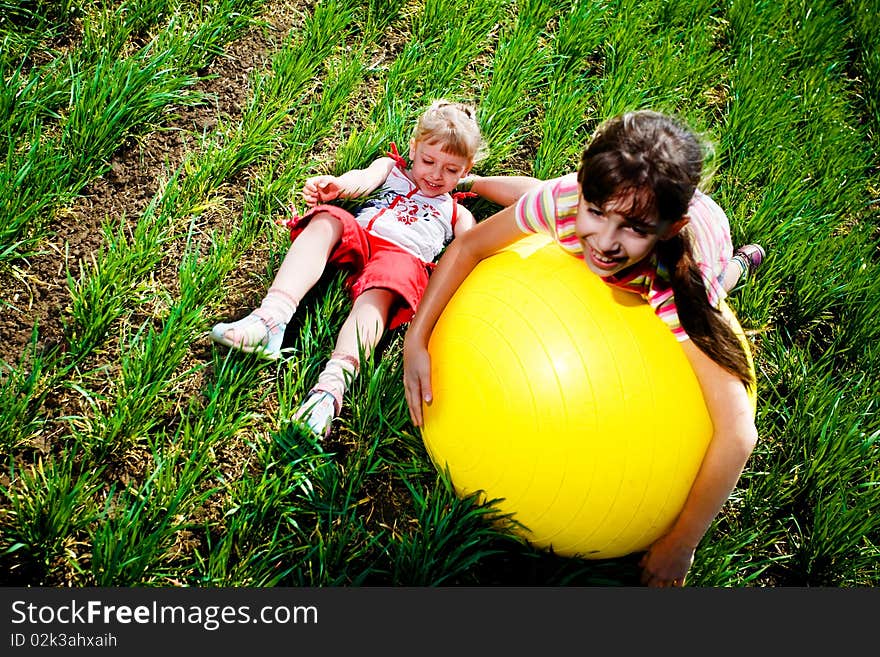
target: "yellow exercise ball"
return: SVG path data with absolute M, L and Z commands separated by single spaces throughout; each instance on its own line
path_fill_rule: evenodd
M 458 495 L 478 493 L 523 526 L 516 531 L 529 543 L 559 555 L 593 559 L 612 558 L 643 550 L 669 529 L 682 507 L 711 438 L 712 424 L 693 370 L 670 330 L 638 295 L 607 286 L 578 259 L 565 253 L 545 235 L 529 236 L 481 262 L 462 284 L 440 316 L 431 337 L 433 403 L 424 406 L 423 442 L 436 468 L 448 471 Z

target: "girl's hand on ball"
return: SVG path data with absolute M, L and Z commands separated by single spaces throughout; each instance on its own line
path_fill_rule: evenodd
M 687 573 L 694 561 L 695 548 L 684 546 L 667 534 L 654 542 L 642 558 L 639 565 L 642 569 L 641 584 L 651 587 L 676 587 L 683 586 Z
M 423 423 L 422 408 L 422 402 L 429 404 L 432 400 L 431 381 L 430 377 L 431 369 L 431 359 L 427 349 L 409 347 L 405 345 L 403 354 L 404 370 L 404 379 L 405 393 L 411 419 L 415 426 L 421 427 Z

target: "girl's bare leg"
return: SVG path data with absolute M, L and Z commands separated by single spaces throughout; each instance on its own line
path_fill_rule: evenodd
M 360 350 L 366 356 L 370 356 L 383 335 L 390 309 L 396 297 L 395 293 L 383 288 L 374 288 L 366 291 L 356 298 L 351 311 L 339 332 L 333 352 L 311 393 L 295 414 L 295 418 L 304 422 L 318 436 L 326 436 L 333 418 L 340 412 L 344 393 L 358 373 Z
M 726 291 L 730 292 L 744 284 L 749 278 L 753 276 L 761 265 L 765 256 L 765 250 L 758 244 L 747 244 L 737 249 L 725 268 L 721 282 Z
M 280 357 L 280 347 L 286 325 L 290 322 L 300 301 L 321 277 L 330 254 L 342 236 L 342 224 L 330 213 L 317 213 L 291 245 L 260 307 L 243 319 L 227 324 L 222 323 L 215 326 L 211 333 L 212 339 L 222 344 L 249 352 L 255 351 L 266 357 L 275 358 Z

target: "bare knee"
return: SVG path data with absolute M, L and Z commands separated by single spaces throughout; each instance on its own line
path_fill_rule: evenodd
M 341 220 L 332 214 L 328 212 L 319 211 L 309 219 L 307 224 L 303 229 L 302 234 L 307 234 L 311 236 L 321 236 L 329 240 L 335 244 L 342 237 L 343 228 Z
M 357 345 L 369 352 L 374 348 L 384 333 L 389 313 L 397 295 L 389 290 L 381 288 L 373 288 L 362 293 L 355 299 L 349 316 L 343 327 L 337 347 L 344 351 Z
M 364 319 L 364 321 L 369 321 L 377 319 L 381 320 L 380 332 L 384 329 L 391 307 L 394 302 L 397 295 L 389 290 L 382 288 L 373 288 L 365 291 L 359 295 L 354 301 L 352 311 L 353 314 Z

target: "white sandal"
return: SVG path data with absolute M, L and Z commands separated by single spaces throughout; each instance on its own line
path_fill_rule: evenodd
M 332 422 L 339 412 L 338 402 L 333 394 L 327 391 L 319 390 L 312 390 L 295 414 L 293 419 L 308 427 L 315 434 L 321 438 L 326 438 L 329 434 Z
M 269 317 L 265 316 L 257 309 L 244 318 L 231 323 L 217 323 L 210 332 L 210 337 L 214 342 L 248 353 L 254 353 L 264 358 L 275 360 L 281 357 L 281 348 L 287 323 L 279 323 Z M 227 338 L 225 334 L 229 329 L 245 331 L 255 323 L 260 323 L 265 332 L 263 338 L 255 344 L 251 345 L 242 344 L 241 340 L 237 341 Z

